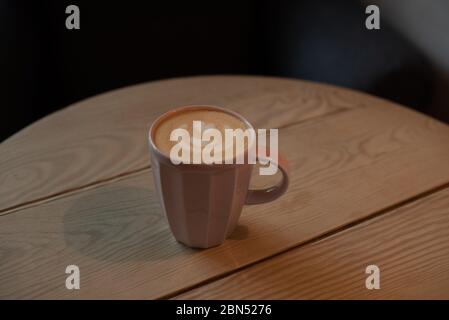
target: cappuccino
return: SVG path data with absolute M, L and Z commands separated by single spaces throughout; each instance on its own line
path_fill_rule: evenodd
M 154 138 L 157 148 L 164 154 L 170 157 L 173 149 L 176 145 L 183 144 L 172 134 L 177 132 L 176 129 L 184 129 L 189 136 L 188 145 L 191 154 L 194 158 L 195 149 L 201 151 L 207 145 L 209 141 L 201 140 L 203 133 L 210 129 L 214 129 L 218 131 L 223 139 L 226 135 L 226 130 L 240 130 L 244 131 L 249 128 L 247 124 L 233 115 L 223 112 L 205 109 L 203 110 L 193 110 L 177 113 L 161 122 L 156 129 Z M 227 142 L 214 140 L 210 143 L 219 144 L 218 150 L 223 153 L 221 156 L 225 157 L 224 153 L 228 147 L 234 149 L 230 154 L 235 156 L 237 150 L 233 144 Z M 246 140 L 242 151 L 246 150 L 247 143 Z

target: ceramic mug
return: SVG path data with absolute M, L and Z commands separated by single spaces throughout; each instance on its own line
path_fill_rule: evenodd
M 253 126 L 242 116 L 230 110 L 213 106 L 187 106 L 174 109 L 162 115 L 153 122 L 149 134 L 149 148 L 155 185 L 160 203 L 169 223 L 170 228 L 176 240 L 190 247 L 207 248 L 222 244 L 236 227 L 244 204 L 258 204 L 275 200 L 287 190 L 289 182 L 289 174 L 288 163 L 279 152 L 277 164 L 282 173 L 282 181 L 278 184 L 265 189 L 250 190 L 249 186 L 254 164 L 182 164 L 173 164 L 168 156 L 162 153 L 155 144 L 155 134 L 160 123 L 166 119 L 178 113 L 202 110 L 209 110 L 227 113 L 241 120 L 250 129 L 254 130 Z M 264 150 L 258 149 L 257 154 L 267 154 Z M 245 150 L 245 160 L 249 151 Z

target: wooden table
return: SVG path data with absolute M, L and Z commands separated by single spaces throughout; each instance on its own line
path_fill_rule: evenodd
M 117 90 L 82 101 L 39 121 L 0 144 L 0 298 L 256 298 L 449 298 L 449 126 L 428 117 L 382 99 L 346 89 L 303 81 L 264 77 L 228 76 L 207 76 L 159 81 Z M 292 172 L 290 189 L 282 198 L 269 204 L 245 207 L 238 228 L 222 246 L 206 250 L 190 249 L 176 242 L 170 232 L 156 200 L 147 150 L 147 129 L 155 117 L 175 106 L 188 104 L 213 104 L 227 107 L 244 115 L 257 127 L 279 128 L 280 148 L 290 161 Z M 376 264 L 381 272 L 379 291 L 365 288 L 366 266 Z M 67 290 L 65 286 L 67 265 L 80 267 L 81 290 Z

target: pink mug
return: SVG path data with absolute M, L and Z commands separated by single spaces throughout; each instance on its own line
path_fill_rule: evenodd
M 168 156 L 162 153 L 155 144 L 155 132 L 161 122 L 177 113 L 204 110 L 210 110 L 228 113 L 239 119 L 250 128 L 254 130 L 253 126 L 244 118 L 240 115 L 227 109 L 211 106 L 188 106 L 175 109 L 163 114 L 153 122 L 149 134 L 149 147 L 153 174 L 158 197 L 164 212 L 168 220 L 170 228 L 176 240 L 190 247 L 207 248 L 222 244 L 236 227 L 244 204 L 258 204 L 272 201 L 278 198 L 287 190 L 289 182 L 289 172 L 288 163 L 280 153 L 277 164 L 283 175 L 282 181 L 277 185 L 264 189 L 250 190 L 249 187 L 253 164 L 173 164 Z M 259 149 L 256 154 L 268 154 Z

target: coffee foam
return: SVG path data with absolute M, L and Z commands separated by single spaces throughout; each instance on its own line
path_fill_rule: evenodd
M 210 129 L 214 129 L 219 130 L 223 138 L 221 149 L 224 155 L 227 148 L 233 148 L 232 141 L 225 141 L 225 129 L 238 129 L 245 130 L 249 128 L 245 122 L 230 114 L 223 112 L 212 110 L 195 110 L 193 111 L 185 111 L 174 114 L 161 122 L 156 129 L 154 135 L 154 141 L 158 149 L 165 155 L 170 156 L 170 152 L 173 146 L 177 145 L 179 141 L 171 141 L 170 138 L 171 133 L 176 129 L 183 129 L 187 131 L 191 137 L 190 144 L 190 148 L 193 157 L 193 146 L 199 146 L 201 151 L 203 147 L 211 142 L 194 139 L 193 137 L 199 136 L 207 130 Z M 194 121 L 200 122 L 201 126 L 201 132 L 198 132 L 198 125 L 194 126 Z M 234 157 L 236 152 L 235 147 L 233 151 Z

